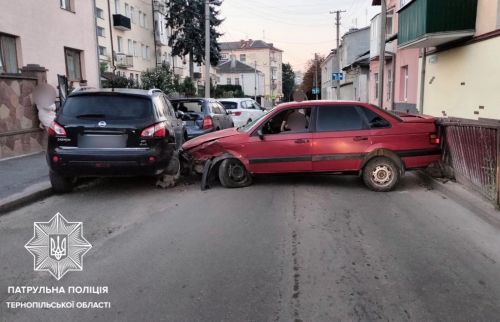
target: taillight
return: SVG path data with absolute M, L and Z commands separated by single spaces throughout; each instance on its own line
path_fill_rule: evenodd
M 144 129 L 141 133 L 141 137 L 144 138 L 162 138 L 167 136 L 168 134 L 168 130 L 167 130 L 164 122 L 162 122 L 150 126 Z
M 430 143 L 432 144 L 439 145 L 440 143 L 440 139 L 438 135 L 436 134 L 430 134 Z
M 66 137 L 67 135 L 66 131 L 65 131 L 64 127 L 63 127 L 54 121 L 53 121 L 48 129 L 48 135 L 53 137 L 57 136 L 58 137 Z
M 205 129 L 209 129 L 213 127 L 213 121 L 212 117 L 207 115 L 203 119 L 202 128 Z
M 239 116 L 243 113 L 241 111 L 238 111 L 231 113 L 236 116 Z

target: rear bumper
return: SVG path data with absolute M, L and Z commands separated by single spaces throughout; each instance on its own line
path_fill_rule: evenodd
M 162 151 L 154 149 L 144 148 L 130 149 L 92 149 L 70 148 L 58 148 L 51 150 L 47 153 L 47 162 L 51 170 L 64 176 L 79 177 L 106 176 L 133 176 L 144 175 L 151 176 L 160 174 L 166 169 L 173 151 L 173 146 L 171 151 Z M 58 156 L 58 161 L 54 161 L 54 156 Z M 155 160 L 149 160 L 152 156 Z

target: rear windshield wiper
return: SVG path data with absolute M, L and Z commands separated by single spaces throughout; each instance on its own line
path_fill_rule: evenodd
M 104 118 L 105 116 L 105 114 L 80 114 L 82 115 L 78 115 L 75 117 L 80 118 Z

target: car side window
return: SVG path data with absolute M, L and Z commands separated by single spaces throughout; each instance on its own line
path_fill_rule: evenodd
M 223 115 L 227 114 L 227 113 L 223 105 L 219 103 L 214 103 L 219 107 L 221 114 L 225 114 Z
M 246 109 L 253 109 L 255 108 L 251 101 L 245 101 L 246 107 Z
M 387 128 L 391 126 L 390 122 L 385 119 L 378 114 L 364 107 L 359 107 L 359 109 L 362 113 L 365 118 L 369 128 Z
M 311 112 L 311 108 L 293 108 L 278 113 L 269 119 L 263 126 L 262 130 L 263 134 L 278 134 L 297 133 L 308 132 L 309 130 Z
M 366 129 L 367 127 L 366 123 L 359 111 L 357 106 L 349 105 L 335 105 L 333 106 L 319 106 L 317 109 L 316 131 L 320 132 L 329 131 L 352 131 Z
M 261 106 L 255 101 L 252 101 L 253 108 L 259 110 L 261 110 Z
M 219 106 L 215 103 L 211 103 L 210 106 L 212 110 L 213 113 L 216 114 L 221 114 L 221 112 Z

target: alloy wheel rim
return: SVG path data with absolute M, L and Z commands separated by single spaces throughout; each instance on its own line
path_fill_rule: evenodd
M 378 185 L 384 186 L 389 184 L 392 180 L 393 176 L 393 172 L 389 166 L 385 165 L 377 165 L 373 171 L 372 172 L 372 181 Z

